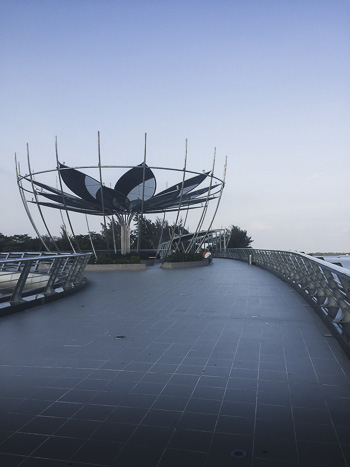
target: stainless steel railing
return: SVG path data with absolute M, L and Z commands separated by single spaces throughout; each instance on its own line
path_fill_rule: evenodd
M 287 251 L 251 249 L 228 249 L 215 252 L 215 257 L 235 259 L 259 266 L 274 273 L 292 285 L 320 314 L 335 334 L 341 337 L 343 343 L 350 349 L 350 270 L 327 262 L 302 253 Z
M 33 304 L 33 302 L 39 300 L 43 301 L 50 297 L 57 296 L 58 294 L 71 291 L 85 284 L 86 280 L 83 275 L 84 270 L 90 257 L 90 253 L 80 254 L 38 253 L 0 253 L 0 310 L 7 309 L 17 305 Z

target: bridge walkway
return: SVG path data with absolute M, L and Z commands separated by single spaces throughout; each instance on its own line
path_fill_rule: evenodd
M 87 272 L 90 284 L 85 290 L 59 301 L 1 318 L 0 329 L 0 466 L 71 466 L 214 467 L 237 466 L 262 467 L 344 467 L 350 465 L 350 362 L 312 308 L 288 285 L 266 271 L 237 261 L 215 259 L 213 265 L 203 268 L 180 270 L 163 270 L 155 266 L 139 272 Z

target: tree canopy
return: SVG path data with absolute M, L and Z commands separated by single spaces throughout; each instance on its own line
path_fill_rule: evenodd
M 239 227 L 234 225 L 231 225 L 230 230 L 231 228 L 230 239 L 227 246 L 229 248 L 251 248 L 251 244 L 253 241 L 251 237 L 247 235 L 247 231 L 243 230 Z

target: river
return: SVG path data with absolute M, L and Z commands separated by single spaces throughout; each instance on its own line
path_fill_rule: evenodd
M 340 256 L 318 256 L 318 258 L 323 259 L 328 262 L 330 262 L 334 264 L 340 265 L 345 268 L 350 270 L 350 256 L 342 255 Z

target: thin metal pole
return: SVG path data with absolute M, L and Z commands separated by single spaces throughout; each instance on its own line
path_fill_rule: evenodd
M 77 247 L 79 252 L 81 252 L 81 250 L 75 235 L 74 231 L 69 214 L 67 208 L 63 190 L 61 171 L 59 164 L 58 154 L 57 135 L 55 138 L 55 145 L 56 163 L 59 179 L 60 188 L 62 196 L 62 200 L 64 205 L 65 211 L 67 218 L 72 234 L 75 243 Z M 75 250 L 73 247 L 73 251 L 75 252 Z
M 73 252 L 76 253 L 76 251 L 73 244 L 71 240 L 67 229 L 65 224 L 61 208 L 60 211 L 60 212 L 62 223 L 62 227 L 67 237 L 69 243 Z
M 97 260 L 97 256 L 94 246 L 90 230 L 87 216 L 85 213 L 86 222 L 89 236 L 92 249 L 96 260 Z
M 140 246 L 140 214 L 137 214 L 137 229 L 138 233 L 137 240 L 137 244 L 136 248 L 137 252 L 139 252 Z
M 141 212 L 138 217 L 138 233 L 137 248 L 137 252 L 139 252 L 140 248 L 141 238 L 141 234 L 143 217 L 144 203 L 145 182 L 146 159 L 147 145 L 147 133 L 145 133 L 144 153 L 143 170 L 143 184 L 142 197 L 141 208 Z
M 128 227 L 130 227 L 130 226 L 135 214 L 134 213 L 130 213 L 132 214 L 127 215 L 125 221 Z
M 184 246 L 182 242 L 181 242 L 183 233 L 184 231 L 187 219 L 189 210 L 189 205 L 187 209 L 185 219 L 182 226 L 182 229 L 180 229 L 178 242 L 177 243 L 176 249 L 177 251 L 179 249 L 180 241 L 182 244 Z
M 32 217 L 29 209 L 28 204 L 23 192 L 22 179 L 20 172 L 19 162 L 17 167 L 17 157 L 15 152 L 15 162 L 16 172 L 17 186 L 18 186 L 22 202 L 24 206 L 25 210 L 34 230 L 42 243 L 45 249 L 49 252 L 50 250 L 39 232 Z
M 202 227 L 207 212 L 209 201 L 209 196 L 210 196 L 213 179 L 215 166 L 216 156 L 216 148 L 214 148 L 213 164 L 212 167 L 210 183 L 209 188 L 206 199 L 201 216 L 198 223 L 196 230 L 194 234 L 186 251 L 188 253 L 195 243 L 198 237 L 198 235 Z
M 183 172 L 183 178 L 182 182 L 180 198 L 178 211 L 177 212 L 177 216 L 175 222 L 173 231 L 171 237 L 169 241 L 169 244 L 165 255 L 164 258 L 168 255 L 169 249 L 170 249 L 175 235 L 176 227 L 181 209 L 184 185 L 186 173 L 187 157 L 187 139 L 186 137 L 185 144 L 185 156 Z
M 211 228 L 217 212 L 221 200 L 222 194 L 225 184 L 226 173 L 227 167 L 227 157 L 226 155 L 225 160 L 224 171 L 222 185 L 216 208 L 212 219 L 210 224 L 199 246 L 196 251 L 198 252 L 205 240 L 207 235 Z
M 162 239 L 165 222 L 165 218 L 166 214 L 164 211 L 163 221 L 162 222 L 162 227 L 160 236 L 158 244 L 158 247 L 156 253 L 156 257 L 158 256 L 161 246 Z
M 117 252 L 116 243 L 115 233 L 114 218 L 112 214 L 111 218 L 111 222 L 112 228 L 113 239 L 114 253 L 116 253 Z
M 145 178 L 146 162 L 147 144 L 147 133 L 145 133 L 144 153 L 143 172 L 143 189 L 142 198 L 141 211 L 141 215 L 143 215 L 144 206 L 144 202 L 145 184 Z
M 110 253 L 110 249 L 109 244 L 107 230 L 106 219 L 104 206 L 103 191 L 102 175 L 101 164 L 100 141 L 100 133 L 98 130 L 98 163 L 100 180 L 101 194 L 101 201 L 103 216 L 104 221 L 105 235 L 108 253 Z
M 31 171 L 30 161 L 29 150 L 29 146 L 27 142 L 27 160 L 30 179 L 35 201 L 42 220 L 48 234 L 58 252 L 60 251 L 55 242 L 49 230 L 40 206 L 36 190 L 36 188 L 34 185 L 33 179 L 33 175 Z

